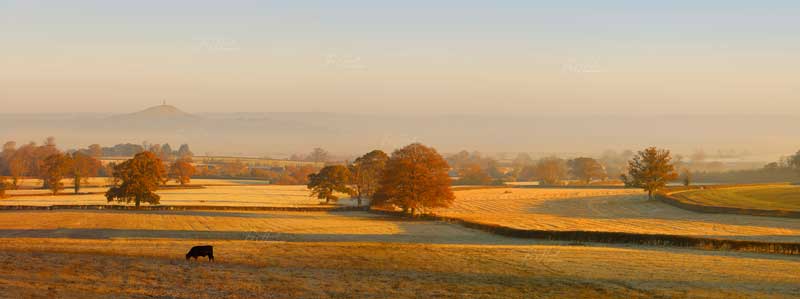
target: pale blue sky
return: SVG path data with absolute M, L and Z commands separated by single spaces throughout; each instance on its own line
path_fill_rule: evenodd
M 568 1 L 332 1 L 167 1 L 0 1 L 0 98 L 8 112 L 122 112 L 143 108 L 165 99 L 191 112 L 276 111 L 389 112 L 418 112 L 423 105 L 434 112 L 479 113 L 539 113 L 543 111 L 589 113 L 623 113 L 660 110 L 668 112 L 719 113 L 784 113 L 799 109 L 800 53 L 800 3 L 793 1 Z

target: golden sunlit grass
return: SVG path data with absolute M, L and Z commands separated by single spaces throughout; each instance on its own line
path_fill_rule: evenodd
M 270 206 L 283 207 L 319 205 L 321 200 L 309 196 L 309 190 L 304 186 L 253 185 L 219 186 L 215 185 L 197 189 L 164 189 L 157 192 L 161 196 L 160 205 L 203 205 L 226 206 Z M 58 205 L 104 205 L 108 203 L 103 194 L 89 194 L 73 195 L 65 194 L 54 196 L 47 194 L 40 195 L 13 197 L 0 200 L 0 205 L 31 205 L 35 206 Z M 341 205 L 354 205 L 356 201 L 347 199 L 339 201 Z M 95 188 L 87 191 L 105 192 L 108 188 Z M 19 190 L 28 192 L 32 190 Z
M 800 220 L 794 219 L 737 215 L 697 213 L 673 207 L 655 200 L 648 200 L 640 191 L 624 189 L 492 189 L 457 191 L 457 198 L 452 208 L 436 210 L 437 214 L 478 222 L 489 223 L 524 229 L 555 230 L 577 230 L 701 236 L 720 238 L 788 242 L 800 242 Z
M 639 248 L 615 248 L 551 245 L 456 245 L 356 243 L 301 243 L 241 241 L 18 239 L 4 239 L 0 246 L 0 293 L 10 298 L 107 298 L 117 296 L 121 298 L 468 298 L 790 298 L 800 292 L 800 272 L 796 271 L 800 261 L 795 258 L 729 253 Z M 183 261 L 183 255 L 190 247 L 199 243 L 215 245 L 216 263 Z
M 676 198 L 687 203 L 710 206 L 714 206 L 749 209 L 800 211 L 800 186 L 794 185 L 761 185 L 757 186 L 749 186 L 714 189 L 697 190 L 675 193 L 671 195 Z
M 295 241 L 326 241 L 330 240 L 440 243 L 495 244 L 499 242 L 529 243 L 532 241 L 509 239 L 478 232 L 460 226 L 437 222 L 417 221 L 398 221 L 394 218 L 365 212 L 229 212 L 207 211 L 122 211 L 100 210 L 58 210 L 54 211 L 0 211 L 0 237 L 82 238 L 87 239 L 128 238 L 217 239 L 245 240 L 260 239 L 275 239 Z

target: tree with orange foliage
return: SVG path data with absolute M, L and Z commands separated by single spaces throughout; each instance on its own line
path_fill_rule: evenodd
M 447 207 L 451 205 L 455 198 L 451 188 L 451 180 L 448 174 L 450 167 L 443 157 L 434 149 L 418 143 L 413 143 L 401 149 L 394 151 L 387 163 L 380 187 L 374 198 L 374 205 L 400 208 L 406 213 L 413 215 L 417 212 L 426 213 L 432 208 Z
M 481 168 L 480 164 L 476 163 L 472 163 L 459 170 L 459 178 L 454 184 L 461 185 L 488 185 L 492 183 L 492 179 L 485 170 Z
M 44 185 L 50 189 L 53 195 L 56 195 L 63 187 L 62 178 L 63 180 L 64 174 L 71 168 L 72 160 L 67 156 L 60 153 L 56 153 L 49 156 L 43 160 L 40 171 L 40 176 L 44 181 Z
M 320 199 L 325 199 L 325 203 L 328 204 L 332 201 L 337 201 L 338 197 L 335 193 L 342 193 L 350 195 L 354 193 L 354 190 L 347 185 L 350 181 L 351 174 L 347 167 L 340 165 L 330 165 L 321 169 L 319 173 L 308 175 L 308 181 L 307 188 L 311 190 L 311 196 L 314 196 Z
M 73 179 L 74 183 L 74 193 L 78 195 L 82 183 L 88 181 L 89 178 L 97 175 L 102 165 L 98 160 L 88 154 L 80 152 L 75 152 L 69 157 L 71 162 L 67 171 L 67 175 Z
M 638 152 L 628 163 L 628 174 L 623 174 L 621 177 L 626 186 L 636 187 L 641 188 L 648 192 L 648 198 L 652 199 L 653 193 L 665 187 L 668 182 L 678 178 L 678 174 L 675 170 L 674 166 L 671 162 L 671 155 L 669 150 L 661 149 L 654 147 L 650 147 Z
M 120 183 L 109 189 L 105 195 L 109 202 L 114 200 L 127 203 L 134 202 L 137 208 L 142 201 L 151 204 L 158 204 L 160 199 L 159 195 L 155 193 L 166 174 L 164 165 L 160 158 L 151 152 L 147 151 L 135 155 L 133 159 L 130 159 L 114 167 L 114 180 Z
M 362 197 L 372 198 L 379 187 L 381 178 L 382 178 L 386 163 L 389 158 L 387 154 L 380 150 L 374 150 L 356 159 L 349 167 L 351 174 L 351 180 L 359 208 L 362 204 Z
M 196 170 L 194 166 L 186 159 L 178 159 L 170 165 L 169 177 L 173 179 L 178 183 L 183 186 L 190 182 L 191 178 L 194 174 Z

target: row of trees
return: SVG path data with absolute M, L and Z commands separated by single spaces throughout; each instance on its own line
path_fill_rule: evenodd
M 44 171 L 45 161 L 49 156 L 60 152 L 57 150 L 54 137 L 48 137 L 41 146 L 33 142 L 17 147 L 17 143 L 13 141 L 6 142 L 3 147 L 2 152 L 0 152 L 0 175 L 11 177 L 11 188 L 18 188 L 25 177 L 31 177 L 42 178 L 45 173 Z
M 350 165 L 335 165 L 327 166 L 318 173 L 310 175 L 310 181 L 308 185 L 312 195 L 329 202 L 338 199 L 337 192 L 360 198 L 367 197 L 372 198 L 372 205 L 395 207 L 401 208 L 406 213 L 426 212 L 433 208 L 449 206 L 454 201 L 454 196 L 450 188 L 451 182 L 448 172 L 451 167 L 434 149 L 415 143 L 395 151 L 389 158 L 381 151 L 373 151 L 357 159 Z M 626 186 L 645 189 L 650 199 L 655 192 L 664 188 L 668 182 L 675 180 L 678 176 L 669 151 L 650 147 L 635 154 L 626 167 L 627 173 L 620 175 Z M 600 164 L 592 158 L 579 158 L 564 162 L 554 158 L 539 160 L 537 167 L 545 182 L 554 182 L 559 178 L 548 175 L 565 171 L 558 168 L 565 164 L 578 176 L 587 181 L 605 174 Z
M 449 206 L 455 198 L 450 188 L 451 180 L 448 174 L 450 167 L 443 157 L 434 149 L 418 143 L 414 143 L 393 152 L 391 156 L 379 150 L 372 151 L 358 158 L 349 165 L 332 165 L 324 167 L 320 172 L 309 176 L 308 187 L 313 195 L 328 202 L 338 200 L 337 193 L 342 193 L 356 197 L 360 207 L 363 198 L 371 198 L 371 205 L 397 207 L 408 213 L 423 213 L 433 208 Z
M 598 161 L 592 158 L 582 157 L 566 160 L 555 157 L 548 157 L 535 161 L 526 154 L 520 154 L 512 163 L 511 167 L 501 167 L 497 161 L 487 157 L 483 157 L 478 153 L 471 153 L 463 152 L 449 157 L 448 162 L 459 178 L 454 184 L 461 185 L 477 185 L 502 184 L 506 182 L 538 180 L 547 185 L 559 185 L 563 180 L 572 178 L 588 184 L 594 180 L 605 180 L 608 176 L 605 167 Z
M 33 142 L 17 147 L 15 142 L 7 142 L 0 153 L 0 174 L 11 177 L 11 182 L 7 184 L 4 178 L 0 183 L 3 194 L 7 188 L 19 188 L 23 178 L 30 177 L 41 179 L 43 183 L 42 187 L 51 190 L 52 194 L 56 194 L 64 188 L 64 179 L 72 179 L 74 192 L 79 193 L 82 186 L 88 182 L 89 178 L 97 176 L 104 167 L 98 159 L 101 147 L 97 145 L 92 145 L 85 149 L 69 152 L 62 152 L 56 146 L 55 139 L 51 137 L 46 139 L 42 145 L 38 145 Z M 183 158 L 176 160 L 170 165 L 168 175 L 164 178 L 173 178 L 181 184 L 186 184 L 194 173 L 194 167 L 191 163 L 189 147 L 185 145 L 178 152 L 185 154 Z M 110 165 L 116 177 L 117 166 Z M 167 182 L 162 179 L 162 184 Z M 160 158 L 158 162 L 163 164 Z M 158 158 L 154 153 L 150 153 Z

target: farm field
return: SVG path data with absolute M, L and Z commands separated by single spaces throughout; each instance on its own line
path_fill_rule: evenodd
M 172 211 L 70 210 L 49 211 L 0 211 L 0 237 L 106 239 L 129 238 L 204 239 L 233 240 L 264 239 L 290 241 L 328 241 L 332 240 L 431 243 L 506 244 L 529 244 L 532 240 L 503 238 L 444 223 L 421 221 L 399 221 L 392 217 L 365 212 L 282 212 Z
M 511 188 L 464 189 L 454 191 L 457 198 L 452 208 L 436 210 L 436 214 L 480 222 L 498 224 L 515 228 L 549 230 L 580 230 L 683 235 L 733 239 L 784 242 L 800 242 L 800 219 L 737 215 L 700 213 L 684 210 L 653 200 L 647 200 L 641 191 L 629 189 Z M 160 189 L 161 205 L 256 206 L 293 207 L 320 207 L 320 200 L 310 197 L 306 186 L 249 185 L 227 186 L 215 185 L 200 189 Z M 108 203 L 102 194 L 69 195 L 44 195 L 13 197 L 0 200 L 0 205 L 26 205 L 39 206 L 71 204 L 103 205 Z M 355 199 L 340 199 L 338 205 L 355 206 Z
M 731 239 L 783 242 L 800 242 L 800 219 L 720 214 L 710 214 L 693 212 L 674 207 L 654 200 L 648 200 L 644 194 L 639 191 L 626 189 L 536 189 L 514 188 L 516 189 L 494 189 L 466 190 L 456 192 L 457 199 L 451 208 L 436 210 L 437 214 L 478 222 L 489 223 L 524 229 L 555 230 L 576 230 L 684 235 Z
M 202 205 L 225 206 L 270 206 L 283 207 L 320 206 L 320 200 L 309 196 L 309 192 L 305 186 L 255 185 L 248 185 L 226 186 L 213 185 L 204 188 L 194 189 L 162 189 L 157 192 L 161 196 L 160 205 Z M 23 205 L 40 206 L 74 204 L 87 205 L 104 205 L 108 203 L 103 194 L 84 194 L 76 195 L 62 194 L 54 196 L 45 193 L 40 195 L 13 197 L 0 200 L 0 205 Z M 356 200 L 343 199 L 339 201 L 339 205 L 356 205 Z M 107 188 L 93 188 L 86 191 L 106 192 Z
M 716 189 L 696 190 L 673 193 L 673 197 L 685 202 L 694 204 L 749 209 L 800 211 L 800 186 L 796 185 L 766 185 L 762 186 L 748 186 Z
M 506 238 L 445 223 L 398 219 L 362 212 L 345 213 L 157 211 L 140 212 L 120 211 L 76 211 L 0 211 L 0 293 L 9 298 L 407 298 L 790 298 L 800 295 L 800 257 L 632 246 L 601 246 Z M 186 262 L 182 256 L 192 245 L 214 245 L 216 262 Z

